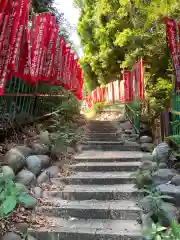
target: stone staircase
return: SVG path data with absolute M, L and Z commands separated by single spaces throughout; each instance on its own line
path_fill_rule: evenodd
M 134 187 L 133 180 L 134 179 L 133 172 L 137 170 L 141 164 L 141 160 L 144 155 L 139 149 L 139 145 L 132 141 L 128 146 L 128 141 L 122 143 L 121 134 L 129 135 L 134 134 L 132 130 L 125 129 L 117 133 L 117 126 L 121 127 L 121 123 L 115 123 L 108 121 L 91 121 L 88 125 L 89 131 L 81 144 L 82 153 L 76 156 L 73 164 L 68 166 L 72 173 L 69 177 L 63 177 L 51 180 L 57 185 L 65 184 L 63 191 L 56 191 L 46 192 L 54 205 L 41 207 L 37 210 L 43 215 L 48 216 L 48 220 L 52 223 L 52 226 L 36 230 L 30 230 L 30 234 L 40 240 L 70 240 L 74 239 L 83 240 L 141 240 L 141 227 L 140 222 L 141 216 L 141 212 L 137 205 L 138 198 L 141 197 L 140 192 Z

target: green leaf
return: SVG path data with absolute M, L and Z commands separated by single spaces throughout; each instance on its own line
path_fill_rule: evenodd
M 31 204 L 32 202 L 33 200 L 34 202 L 34 198 L 28 194 L 23 192 L 19 194 L 21 195 L 18 196 L 18 202 L 22 204 Z
M 159 235 L 155 236 L 155 239 L 153 240 L 162 240 L 161 236 Z
M 175 235 L 173 236 L 180 237 L 180 229 L 178 223 L 174 220 L 173 220 L 171 225 L 172 229 L 172 233 Z
M 13 196 L 7 196 L 5 200 L 5 202 L 4 200 L 1 206 L 5 215 L 9 214 L 11 212 L 15 209 L 17 203 L 17 199 Z
M 161 232 L 167 230 L 167 228 L 163 226 L 158 226 L 157 228 L 157 232 Z

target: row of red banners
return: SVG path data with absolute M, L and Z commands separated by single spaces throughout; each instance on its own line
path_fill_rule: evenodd
M 173 64 L 176 76 L 176 78 L 175 89 L 178 90 L 180 86 L 180 22 L 178 23 L 173 19 L 169 18 L 165 18 L 166 30 L 167 38 L 169 45 L 170 50 L 171 52 Z
M 0 2 L 0 95 L 3 95 L 6 82 L 7 79 L 11 79 L 12 75 L 18 77 L 31 84 L 36 85 L 39 81 L 48 83 L 54 85 L 58 85 L 70 90 L 74 93 L 77 98 L 82 99 L 82 94 L 83 82 L 82 71 L 76 58 L 70 47 L 66 45 L 65 39 L 59 35 L 59 24 L 56 24 L 56 18 L 51 16 L 51 13 L 43 13 L 39 15 L 33 16 L 31 26 L 28 20 L 29 16 L 29 11 L 28 0 L 4 0 Z
M 136 100 L 143 100 L 144 98 L 144 68 L 142 60 L 141 60 L 134 65 L 132 71 L 125 71 L 123 75 L 123 80 L 117 80 L 113 82 L 108 83 L 105 87 L 101 88 L 96 88 L 96 89 L 92 91 L 92 93 L 87 96 L 84 102 L 84 107 L 86 108 L 90 108 L 94 104 L 98 102 L 109 102 L 109 103 L 117 101 L 124 102 L 128 102 Z

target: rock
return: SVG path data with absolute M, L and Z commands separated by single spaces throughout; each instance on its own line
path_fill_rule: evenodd
M 159 165 L 159 169 L 164 169 L 168 168 L 167 164 L 165 163 L 160 163 Z
M 151 143 L 152 142 L 152 138 L 148 136 L 141 136 L 140 138 L 140 142 L 143 143 Z
M 50 162 L 50 157 L 47 155 L 35 155 L 40 159 L 42 167 L 44 168 L 49 166 Z
M 46 155 L 31 155 L 33 156 L 29 156 L 26 160 L 26 164 L 28 169 L 36 175 L 38 175 L 41 171 L 43 168 L 48 166 L 50 162 L 50 157 Z
M 153 144 L 151 143 L 142 143 L 141 146 L 142 151 L 147 152 L 152 152 L 153 148 Z
M 59 167 L 57 166 L 52 166 L 46 169 L 38 176 L 37 181 L 37 182 L 40 186 L 41 184 L 49 182 L 50 178 L 54 178 L 58 176 L 59 174 Z
M 135 147 L 140 147 L 140 145 L 136 142 L 129 141 L 125 141 L 124 144 L 124 146 Z
M 36 238 L 30 235 L 28 235 L 27 238 L 27 240 L 38 240 Z
M 54 178 L 58 176 L 60 171 L 58 167 L 56 166 L 52 166 L 50 167 L 45 170 L 46 172 L 50 177 L 50 178 Z
M 22 145 L 20 145 L 18 146 L 15 147 L 25 156 L 23 157 L 27 157 L 31 155 L 33 151 L 30 147 Z
M 37 175 L 41 172 L 42 166 L 42 164 L 40 158 L 34 155 L 31 155 L 33 156 L 29 156 L 26 160 L 26 164 L 28 169 L 29 170 L 36 175 Z
M 17 230 L 24 234 L 26 234 L 28 230 L 29 225 L 26 223 L 17 223 L 15 226 Z
M 40 155 L 49 154 L 50 150 L 49 146 L 43 144 L 37 143 L 32 143 L 32 145 L 31 145 L 33 150 L 33 154 L 36 155 Z
M 180 175 L 178 175 L 174 176 L 171 180 L 171 184 L 176 186 L 180 186 Z
M 12 168 L 15 173 L 16 173 L 24 167 L 25 163 L 25 158 L 23 154 L 17 149 L 15 148 L 10 149 L 4 156 L 3 159 L 4 162 L 8 163 L 11 168 Z
M 47 130 L 51 133 L 57 131 L 58 127 L 57 125 L 51 125 L 47 127 Z
M 151 218 L 150 214 L 146 214 L 142 213 L 141 217 L 142 221 L 142 232 L 148 232 L 150 228 L 151 229 L 152 228 L 152 224 L 153 222 Z M 144 236 L 142 240 L 151 240 L 149 239 L 145 237 Z
M 49 146 L 51 144 L 50 135 L 49 137 L 49 132 L 47 131 L 40 131 L 39 138 L 41 143 Z
M 162 184 L 156 187 L 162 194 L 167 195 L 173 198 L 171 199 L 168 200 L 168 201 L 173 203 L 177 206 L 179 207 L 180 205 L 180 188 L 179 186 L 175 186 L 171 184 Z
M 163 184 L 168 182 L 172 180 L 171 179 L 177 174 L 175 172 L 169 169 L 160 169 L 158 170 L 152 174 L 153 181 L 155 184 L 156 185 Z
M 33 186 L 36 182 L 36 178 L 35 174 L 27 170 L 22 170 L 17 174 L 16 178 L 16 182 L 20 183 L 26 186 Z
M 21 240 L 21 236 L 17 234 L 12 232 L 9 232 L 5 234 L 2 238 L 2 240 Z
M 156 170 L 157 168 L 157 163 L 147 160 L 144 160 L 142 164 L 139 169 L 144 170 Z
M 161 162 L 167 162 L 169 157 L 170 152 L 170 148 L 167 143 L 163 142 L 164 143 L 160 143 L 154 150 L 152 154 L 157 159 Z
M 143 156 L 142 161 L 146 161 L 146 160 L 154 162 L 155 160 L 153 156 L 151 155 L 153 154 L 148 153 L 144 153 L 144 158 Z
M 46 172 L 47 171 L 43 171 L 37 178 L 37 181 L 38 185 L 42 185 L 44 183 L 49 183 L 50 179 L 50 178 Z
M 132 130 L 132 124 L 128 121 L 124 122 L 119 124 L 121 125 L 119 126 L 122 130 L 126 131 L 124 130 L 131 129 Z M 134 132 L 132 132 L 132 133 L 133 133 Z
M 21 199 L 19 199 L 19 204 L 25 208 L 28 209 L 34 209 L 36 206 L 38 202 L 37 201 L 34 197 L 30 196 L 29 195 L 28 200 L 27 202 L 21 201 Z
M 7 166 L 2 166 L 1 168 L 4 176 L 10 178 L 12 180 L 16 179 L 15 178 L 15 175 L 13 169 L 11 167 Z
M 29 192 L 28 188 L 24 185 L 20 183 L 15 183 L 16 187 L 20 190 L 18 191 L 29 193 Z
M 126 129 L 125 132 L 127 134 L 131 134 L 135 132 L 131 129 Z
M 32 190 L 37 198 L 43 197 L 42 196 L 42 189 L 39 187 L 34 187 Z

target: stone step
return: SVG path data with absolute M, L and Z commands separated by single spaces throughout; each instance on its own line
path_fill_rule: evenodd
M 81 162 L 76 164 L 64 166 L 74 171 L 92 172 L 94 171 L 97 172 L 102 171 L 106 172 L 117 171 L 136 171 L 141 166 L 142 162 L 138 161 L 140 162 Z
M 88 133 L 93 133 L 91 134 L 98 133 L 102 134 L 109 133 L 114 134 L 118 132 L 118 128 L 116 127 L 109 127 L 101 128 L 103 127 L 99 127 L 95 128 L 86 128 L 88 129 Z
M 110 151 L 108 150 L 115 151 L 140 151 L 141 149 L 140 145 L 139 144 L 135 142 L 131 142 L 127 141 L 126 142 L 118 141 L 84 141 L 80 143 L 82 150 L 93 150 L 91 149 L 97 150 Z
M 133 200 L 131 201 L 138 200 L 142 195 L 142 193 L 137 189 L 136 189 L 134 184 L 120 184 L 116 185 L 66 185 L 63 191 L 45 191 L 44 194 L 45 197 L 60 197 L 61 199 L 68 200 L 89 200 L 93 199 L 98 200 Z
M 92 150 L 88 150 L 90 151 L 83 151 L 82 153 L 75 155 L 75 159 L 73 159 L 77 162 L 85 162 L 83 161 L 90 162 L 125 162 L 140 161 L 151 155 L 150 153 L 144 153 L 140 151 L 112 151 L 114 152 L 110 151 Z
M 100 133 L 88 132 L 85 137 L 85 140 L 88 141 L 118 141 L 120 138 L 121 140 L 120 133 Z
M 133 183 L 135 179 L 135 176 L 133 176 L 132 172 L 77 172 L 67 177 L 62 177 L 50 180 L 55 184 L 58 185 L 58 184 L 62 185 L 62 183 L 67 184 L 73 184 L 71 185 L 80 184 L 86 184 L 84 185 L 93 184 L 101 185 L 108 184 L 106 185 L 114 184 L 118 184 Z
M 130 220 L 109 220 L 101 219 L 94 220 L 90 219 L 90 220 L 69 219 L 69 220 L 58 218 L 50 218 L 49 216 L 48 220 L 51 224 L 49 227 L 39 228 L 36 230 L 29 229 L 29 234 L 30 234 L 39 240 L 47 240 L 51 239 L 56 240 L 76 240 L 74 239 L 83 240 L 110 240 L 108 239 L 115 240 L 141 240 L 141 227 L 136 221 Z
M 37 208 L 37 212 L 41 214 L 44 214 L 48 216 L 62 217 L 68 219 L 66 218 L 72 217 L 80 219 L 80 218 L 87 219 L 102 219 L 125 220 L 135 220 L 140 219 L 141 215 L 141 211 L 140 209 L 135 202 L 131 201 L 99 201 L 95 200 L 83 201 L 70 201 L 66 200 L 52 199 L 53 205 L 54 206 L 45 206 Z

